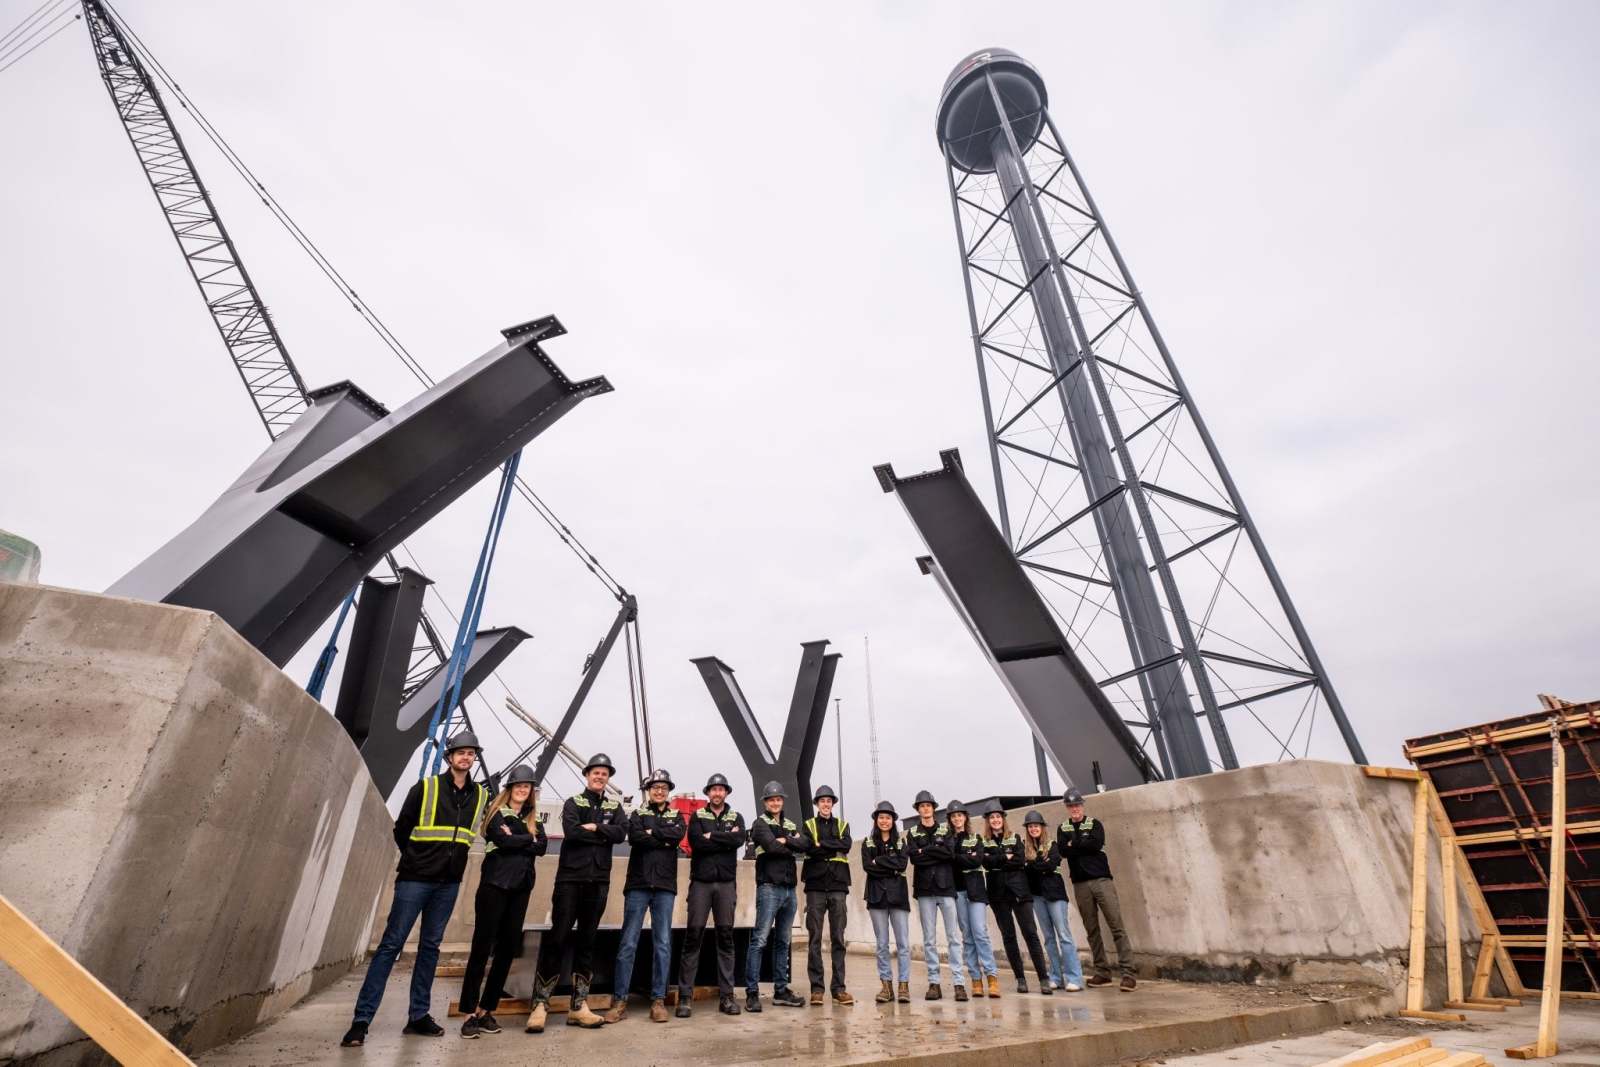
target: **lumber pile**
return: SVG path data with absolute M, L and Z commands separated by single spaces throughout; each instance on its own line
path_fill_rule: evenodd
M 1433 1067 L 1481 1067 L 1487 1063 L 1483 1055 L 1473 1052 L 1453 1052 L 1447 1049 L 1434 1047 L 1429 1037 L 1409 1037 L 1370 1045 L 1339 1058 L 1325 1062 L 1317 1067 L 1422 1067 L 1427 1064 Z

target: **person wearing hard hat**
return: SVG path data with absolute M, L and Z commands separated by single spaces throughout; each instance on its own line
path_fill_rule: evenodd
M 1103 915 L 1114 939 L 1121 976 L 1120 991 L 1133 991 L 1137 985 L 1132 947 L 1122 920 L 1119 898 L 1104 851 L 1105 831 L 1103 823 L 1086 815 L 1082 793 L 1070 787 L 1063 796 L 1068 818 L 1057 829 L 1057 841 L 1060 852 L 1067 862 L 1076 900 L 1089 938 L 1094 972 L 1085 983 L 1090 986 L 1112 985 L 1111 971 L 1099 919 Z
M 624 885 L 624 917 L 614 975 L 613 1005 L 603 1018 L 610 1025 L 624 1020 L 636 954 L 646 912 L 650 917 L 653 954 L 650 1020 L 661 1024 L 670 1020 L 664 1004 L 670 968 L 672 914 L 678 886 L 679 848 L 687 829 L 682 815 L 670 805 L 670 794 L 674 784 L 667 770 L 656 769 L 641 784 L 647 798 L 628 820 L 629 857 Z
M 971 824 L 967 805 L 953 800 L 947 808 L 947 823 L 950 829 L 957 881 L 957 906 L 966 970 L 972 981 L 973 994 L 979 997 L 999 998 L 1001 994 L 996 963 L 988 931 L 988 906 L 983 839 Z M 962 999 L 958 986 L 957 1000 Z
M 985 810 L 987 833 L 984 840 L 984 864 L 987 874 L 987 890 L 990 906 L 1000 930 L 1006 955 L 1017 981 L 1017 993 L 1028 993 L 1029 989 L 1015 931 L 1020 928 L 1044 995 L 1052 995 L 1053 991 L 1048 975 L 1048 963 L 1038 936 L 1026 873 L 1026 859 L 1020 835 L 1010 831 L 1003 807 L 995 800 Z
M 535 860 L 547 851 L 548 841 L 544 826 L 537 816 L 534 768 L 524 763 L 509 770 L 499 793 L 489 805 L 480 829 L 486 845 L 474 905 L 474 929 L 458 1007 L 466 1017 L 460 1032 L 465 1040 L 502 1031 L 493 1014 L 504 992 L 504 984 L 513 960 L 521 951 L 525 916 L 535 880 Z M 488 965 L 487 985 L 482 983 Z
M 821 785 L 813 797 L 816 814 L 804 823 L 810 850 L 800 872 L 806 889 L 805 920 L 808 936 L 808 974 L 810 985 L 809 1005 L 820 1006 L 824 1003 L 823 924 L 826 918 L 831 940 L 831 990 L 835 1003 L 841 1006 L 854 1005 L 854 999 L 846 987 L 846 927 L 848 912 L 848 891 L 851 883 L 850 852 L 852 843 L 847 821 L 833 814 L 837 798 L 831 787 Z
M 919 820 L 906 832 L 906 853 L 911 865 L 913 889 L 916 899 L 928 979 L 925 1000 L 942 999 L 937 925 L 943 917 L 955 1000 L 968 1001 L 962 959 L 963 952 L 959 932 L 960 925 L 956 901 L 956 877 L 952 839 L 948 825 L 935 820 L 937 805 L 932 793 L 925 790 L 918 793 L 914 805 Z
M 474 733 L 464 730 L 447 739 L 444 772 L 421 779 L 410 789 L 395 821 L 394 838 L 400 852 L 392 903 L 380 944 L 369 963 L 350 1026 L 340 1042 L 343 1047 L 362 1046 L 382 998 L 389 975 L 414 925 L 421 919 L 419 942 L 411 980 L 407 1021 L 403 1034 L 438 1038 L 446 1031 L 430 1016 L 431 989 L 444 932 L 455 903 L 473 839 L 489 800 L 486 787 L 470 780 L 470 772 L 481 750 Z
M 760 1012 L 759 979 L 763 952 L 770 939 L 772 945 L 773 1003 L 778 1006 L 803 1007 L 807 1003 L 790 989 L 791 961 L 791 937 L 796 908 L 796 857 L 807 851 L 808 843 L 802 830 L 785 813 L 786 794 L 781 783 L 769 780 L 763 791 L 763 813 L 753 821 L 750 834 L 754 847 L 756 887 L 756 915 L 747 955 L 746 1012 Z
M 873 812 L 874 828 L 862 842 L 861 857 L 866 876 L 865 899 L 875 932 L 877 968 L 881 987 L 874 1001 L 909 1003 L 910 948 L 909 931 L 910 898 L 905 877 L 908 862 L 904 839 L 897 826 L 898 816 L 891 802 L 881 801 Z M 891 930 L 898 953 L 898 988 L 894 984 L 895 972 L 891 969 L 890 940 Z
M 704 787 L 709 803 L 695 812 L 688 833 L 691 850 L 690 880 L 686 934 L 684 938 L 676 1015 L 682 1019 L 691 1015 L 693 991 L 706 924 L 710 917 L 715 925 L 720 1012 L 735 1016 L 741 1012 L 734 994 L 734 923 L 738 850 L 744 846 L 747 838 L 743 817 L 725 803 L 732 790 L 724 774 L 712 774 Z
M 535 969 L 532 1009 L 526 1025 L 527 1032 L 542 1032 L 546 1022 L 550 997 L 561 976 L 563 959 L 568 943 L 572 943 L 571 994 L 566 1024 L 591 1029 L 602 1027 L 605 1021 L 587 1006 L 592 978 L 592 958 L 597 929 L 608 899 L 613 849 L 626 838 L 625 815 L 619 802 L 604 794 L 615 767 L 605 753 L 597 753 L 584 766 L 585 790 L 565 800 L 562 813 L 563 837 L 552 895 L 550 928 L 543 936 Z
M 1046 834 L 1046 819 L 1036 810 L 1029 810 L 1024 819 L 1024 851 L 1027 864 L 1026 870 L 1037 925 L 1046 949 L 1050 967 L 1049 982 L 1069 993 L 1081 991 L 1083 979 L 1081 963 L 1068 920 L 1069 903 L 1066 886 L 1059 871 L 1062 861 L 1058 844 Z

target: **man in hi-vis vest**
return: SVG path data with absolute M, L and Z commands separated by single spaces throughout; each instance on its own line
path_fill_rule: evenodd
M 446 1031 L 430 1016 L 431 989 L 443 936 L 455 903 L 474 836 L 488 800 L 486 787 L 470 780 L 470 772 L 479 755 L 479 742 L 471 731 L 461 731 L 446 741 L 446 771 L 420 780 L 411 788 L 395 821 L 394 838 L 401 851 L 391 908 L 381 942 L 368 966 L 350 1027 L 340 1043 L 345 1047 L 362 1046 L 377 1010 L 393 965 L 419 916 L 422 924 L 412 978 L 405 1035 L 440 1037 Z
M 802 866 L 802 877 L 806 890 L 805 919 L 808 936 L 808 975 L 811 989 L 809 1003 L 816 1007 L 824 1004 L 823 923 L 826 918 L 831 939 L 831 989 L 834 1001 L 843 1007 L 854 1004 L 853 996 L 847 991 L 845 978 L 847 901 L 851 880 L 851 839 L 847 822 L 833 814 L 836 796 L 829 786 L 818 787 L 814 799 L 817 814 L 804 824 L 811 847 Z

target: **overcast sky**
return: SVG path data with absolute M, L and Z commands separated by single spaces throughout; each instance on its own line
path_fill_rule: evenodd
M 584 403 L 526 452 L 522 471 L 640 601 L 657 760 L 689 786 L 722 769 L 750 811 L 749 779 L 689 658 L 713 653 L 732 665 L 774 742 L 780 734 L 803 639 L 830 638 L 842 652 L 846 809 L 859 817 L 870 802 L 863 636 L 870 633 L 884 793 L 902 804 L 920 787 L 965 798 L 1032 787 L 1031 752 L 1021 718 L 938 590 L 913 564 L 921 543 L 870 468 L 890 460 L 902 474 L 935 467 L 939 449 L 959 445 L 981 493 L 991 493 L 961 279 L 933 116 L 942 79 L 965 54 L 988 45 L 1018 49 L 1044 73 L 1054 113 L 1227 459 L 1372 759 L 1396 764 L 1404 737 L 1533 710 L 1540 690 L 1579 700 L 1597 695 L 1596 286 L 1600 271 L 1594 176 L 1600 166 L 1594 4 L 787 5 L 276 4 L 122 0 L 120 10 L 268 185 L 436 377 L 493 346 L 499 328 L 553 311 L 571 331 L 546 349 L 572 377 L 606 373 L 618 391 Z M 200 513 L 266 443 L 116 119 L 80 24 L 0 77 L 0 525 L 42 545 L 46 583 L 102 590 Z M 190 127 L 181 128 L 308 384 L 350 379 L 394 407 L 416 386 Z M 501 673 L 527 707 L 554 723 L 615 606 L 529 509 L 508 518 L 484 618 L 534 633 Z M 411 542 L 440 593 L 459 610 L 491 501 L 482 484 Z M 575 749 L 608 749 L 630 781 L 636 772 L 620 658 L 572 732 Z M 483 731 L 492 764 L 509 755 L 513 736 L 491 722 Z M 831 722 L 817 777 L 838 786 Z M 0 32 L 36 5 L 0 0 Z

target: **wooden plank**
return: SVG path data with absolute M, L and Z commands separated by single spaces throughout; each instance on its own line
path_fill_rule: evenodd
M 1440 1062 L 1448 1058 L 1451 1054 L 1449 1050 L 1441 1048 L 1431 1048 L 1408 1054 L 1386 1062 L 1384 1067 L 1423 1067 Z
M 1418 1009 L 1403 1009 L 1397 1013 L 1402 1017 L 1442 1022 L 1466 1022 L 1466 1016 L 1458 1012 L 1449 1012 Z
M 1562 991 L 1561 995 L 1563 998 L 1575 1000 L 1600 1000 L 1600 992 L 1578 991 Z
M 18 910 L 0 894 L 0 957 L 120 1064 L 130 1067 L 193 1067 L 192 1062 Z
M 1467 730 L 1460 736 L 1431 744 L 1415 746 L 1405 745 L 1404 754 L 1413 762 L 1429 756 L 1538 737 L 1548 733 L 1549 721 L 1542 721 L 1513 727 L 1497 728 L 1492 724 Z M 1595 713 L 1600 711 L 1600 701 L 1576 705 L 1561 716 L 1560 727 L 1564 730 L 1592 729 L 1596 726 Z
M 1468 1003 L 1485 1004 L 1496 1004 L 1508 1007 L 1520 1007 L 1524 1001 L 1518 998 L 1502 997 L 1468 997 Z
M 1474 971 L 1469 999 L 1483 999 L 1487 992 L 1488 981 L 1494 958 L 1498 935 L 1494 933 L 1480 931 L 1482 939 Z
M 1438 833 L 1441 863 L 1447 987 L 1446 998 L 1448 1002 L 1461 1002 L 1464 997 L 1461 961 L 1461 951 L 1457 892 L 1455 855 L 1458 850 L 1452 826 L 1447 818 L 1436 820 Z M 1430 780 L 1421 783 L 1428 793 L 1430 816 L 1436 808 L 1442 813 L 1442 805 Z
M 1406 1004 L 1406 1010 L 1413 1012 L 1422 1010 L 1426 954 L 1425 948 L 1427 887 L 1427 836 L 1429 813 L 1428 800 L 1429 786 L 1426 781 L 1419 781 L 1414 789 L 1412 880 L 1411 889 L 1410 932 Z
M 1465 1051 L 1452 1053 L 1445 1059 L 1439 1061 L 1434 1067 L 1482 1067 L 1488 1063 L 1481 1054 Z
M 1494 961 L 1508 993 L 1514 996 L 1528 995 L 1530 991 L 1524 986 L 1499 934 L 1498 926 L 1464 852 L 1460 848 L 1461 838 L 1456 836 L 1455 856 L 1458 882 L 1465 888 L 1470 909 L 1473 913 L 1480 935 L 1493 933 L 1496 937 L 1494 948 Z M 1430 807 L 1436 824 L 1451 825 L 1436 791 L 1430 791 Z
M 1384 1067 L 1400 1056 L 1431 1047 L 1431 1039 L 1424 1037 L 1410 1037 L 1369 1045 L 1333 1060 L 1323 1062 L 1315 1067 Z
M 1457 844 L 1464 845 L 1500 843 L 1522 840 L 1548 840 L 1552 837 L 1551 828 L 1547 826 L 1541 829 L 1524 828 L 1459 835 Z M 1570 824 L 1566 829 L 1567 836 L 1582 836 L 1600 833 L 1600 819 Z
M 1369 777 L 1413 781 L 1419 781 L 1423 776 L 1422 772 L 1414 769 L 1383 767 L 1364 765 L 1362 769 L 1364 774 Z
M 1556 1055 L 1558 1048 L 1560 989 L 1560 969 L 1563 946 L 1565 892 L 1566 817 L 1566 788 L 1565 755 L 1558 727 L 1552 726 L 1552 788 L 1551 815 L 1552 845 L 1550 852 L 1548 876 L 1549 882 L 1546 922 L 1547 930 L 1538 1035 L 1530 1045 L 1506 1049 L 1506 1055 L 1520 1059 L 1543 1058 Z
M 1479 1001 L 1463 1000 L 1447 1000 L 1443 1006 L 1448 1009 L 1462 1011 L 1504 1012 L 1507 1006 Z

